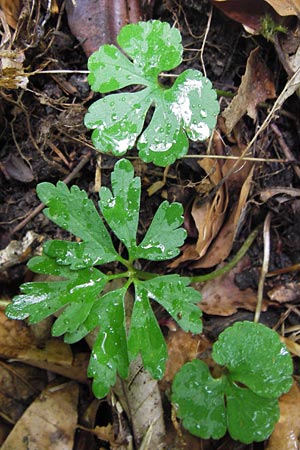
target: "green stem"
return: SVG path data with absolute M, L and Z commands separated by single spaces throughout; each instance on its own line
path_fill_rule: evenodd
M 214 279 L 223 275 L 228 272 L 235 267 L 237 263 L 241 260 L 251 246 L 253 242 L 257 236 L 261 226 L 259 226 L 253 230 L 245 241 L 243 245 L 230 262 L 228 262 L 225 266 L 210 273 L 203 275 L 196 276 L 190 277 L 191 283 L 208 281 L 209 280 Z

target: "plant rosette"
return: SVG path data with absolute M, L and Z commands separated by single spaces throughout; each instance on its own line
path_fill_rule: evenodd
M 42 183 L 37 186 L 37 192 L 40 199 L 47 207 L 43 213 L 56 224 L 79 238 L 80 242 L 56 240 L 46 242 L 43 249 L 44 255 L 33 257 L 27 265 L 35 273 L 60 277 L 59 281 L 31 282 L 21 285 L 21 292 L 6 309 L 6 315 L 12 319 L 24 319 L 29 317 L 29 323 L 36 323 L 53 314 L 60 311 L 51 331 L 54 336 L 64 335 L 65 342 L 72 343 L 78 341 L 94 330 L 99 330 L 93 347 L 87 375 L 94 378 L 93 389 L 96 397 L 104 397 L 116 380 L 117 373 L 125 379 L 128 374 L 129 363 L 140 353 L 145 367 L 155 379 L 160 379 L 164 373 L 167 356 L 167 350 L 165 341 L 151 306 L 151 301 L 158 302 L 184 330 L 198 333 L 202 331 L 201 312 L 197 304 L 200 300 L 200 294 L 189 286 L 190 279 L 175 274 L 162 276 L 137 270 L 134 263 L 138 259 L 161 261 L 178 256 L 187 232 L 181 227 L 183 220 L 183 209 L 181 204 L 164 201 L 159 207 L 142 241 L 137 244 L 136 237 L 139 220 L 141 185 L 140 178 L 134 176 L 133 166 L 128 160 L 122 159 L 117 162 L 111 175 L 112 191 L 106 187 L 101 187 L 99 205 L 101 216 L 85 192 L 73 185 L 70 190 L 63 182 L 58 182 L 56 186 L 50 183 Z M 111 275 L 94 267 L 117 261 L 126 270 Z M 127 250 L 126 259 L 117 252 L 104 221 Z M 134 302 L 131 315 L 127 318 L 126 292 L 132 285 L 134 289 Z M 116 278 L 123 280 L 123 287 L 104 293 L 105 287 Z

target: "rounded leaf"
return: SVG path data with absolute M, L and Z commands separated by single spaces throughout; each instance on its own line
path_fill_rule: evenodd
M 183 420 L 184 427 L 193 434 L 202 438 L 207 439 L 211 437 L 215 439 L 221 438 L 226 432 L 227 427 L 225 406 L 224 399 L 224 383 L 223 379 L 214 379 L 211 375 L 208 368 L 204 362 L 197 360 L 192 361 L 192 362 L 185 364 L 175 376 L 172 387 L 172 400 L 177 410 L 177 416 Z
M 265 440 L 270 436 L 279 417 L 279 408 L 277 399 L 264 398 L 257 395 L 248 389 L 242 388 L 234 384 L 228 383 L 226 391 L 226 399 L 228 430 L 232 438 L 248 444 L 254 441 L 259 442 Z
M 218 341 L 213 345 L 213 359 L 219 364 L 227 367 L 231 379 L 245 385 L 258 395 L 267 398 L 276 398 L 290 389 L 292 382 L 292 378 L 293 366 L 291 357 L 285 346 L 280 340 L 278 334 L 264 325 L 251 322 L 246 321 L 235 323 L 232 327 L 228 328 L 220 334 Z

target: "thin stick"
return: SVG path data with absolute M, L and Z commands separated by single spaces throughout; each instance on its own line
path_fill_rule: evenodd
M 213 10 L 212 5 L 209 14 L 207 24 L 202 44 L 200 51 L 200 59 L 204 75 L 205 75 L 206 78 L 206 72 L 204 60 L 203 58 L 204 50 L 207 38 L 210 28 L 212 18 Z
M 11 236 L 17 232 L 23 228 L 27 223 L 43 210 L 45 206 L 42 202 L 36 208 L 27 215 L 25 219 L 20 222 L 11 232 Z M 90 159 L 92 152 L 88 151 L 86 155 L 82 158 L 78 164 L 73 170 L 63 181 L 64 183 L 68 184 L 80 171 L 88 162 Z
M 257 303 L 254 319 L 254 322 L 258 323 L 259 321 L 262 307 L 263 295 L 264 284 L 266 276 L 268 272 L 269 263 L 270 255 L 270 231 L 271 217 L 271 213 L 269 212 L 266 217 L 264 224 L 263 236 L 264 238 L 264 248 L 263 263 L 260 277 L 258 286 Z

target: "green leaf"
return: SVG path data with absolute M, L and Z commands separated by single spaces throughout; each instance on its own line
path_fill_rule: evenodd
M 151 280 L 143 282 L 143 289 L 147 290 L 147 294 L 149 298 L 161 304 L 181 327 L 185 331 L 190 331 L 193 333 L 201 333 L 202 330 L 201 311 L 197 304 L 201 299 L 199 292 L 188 286 L 190 282 L 189 278 L 184 278 L 177 275 L 165 275 L 167 276 L 156 277 Z
M 172 387 L 172 400 L 177 410 L 177 416 L 182 419 L 184 427 L 195 435 L 207 439 L 211 437 L 215 439 L 221 438 L 226 432 L 227 426 L 225 405 L 224 398 L 224 381 L 221 379 L 214 379 L 211 375 L 207 366 L 204 362 L 197 360 L 192 361 L 192 362 L 185 364 L 175 376 Z
M 281 342 L 277 333 L 263 325 L 252 322 L 245 321 L 236 323 L 231 327 L 226 329 L 220 336 L 218 340 L 213 347 L 213 358 L 219 365 L 226 366 L 230 372 L 232 380 L 244 384 L 257 394 L 263 397 L 270 398 L 276 398 L 290 389 L 292 382 L 291 376 L 293 372 L 293 365 L 290 355 L 285 346 Z
M 129 249 L 134 249 L 136 246 L 136 235 L 138 226 L 141 188 L 140 178 L 134 176 L 134 170 L 132 165 L 128 160 L 122 159 L 115 164 L 114 170 L 111 175 L 112 190 L 113 194 L 107 187 L 102 187 L 100 191 L 100 199 L 99 206 L 106 221 L 115 234 L 125 245 Z
M 104 93 L 135 85 L 145 86 L 143 90 L 136 92 L 111 94 L 99 100 L 90 107 L 85 117 L 85 125 L 93 130 L 92 139 L 96 148 L 103 152 L 111 152 L 118 157 L 133 147 L 136 141 L 140 157 L 146 162 L 153 162 L 160 166 L 165 166 L 188 153 L 188 137 L 193 140 L 203 140 L 207 139 L 215 125 L 219 107 L 216 97 L 209 80 L 196 70 L 188 70 L 179 75 L 172 87 L 166 88 L 159 82 L 158 77 L 161 72 L 173 69 L 181 63 L 183 49 L 179 31 L 166 23 L 155 20 L 147 22 L 141 22 L 123 27 L 117 39 L 118 43 L 131 60 L 113 45 L 104 45 L 89 58 L 88 68 L 91 72 L 88 79 L 93 90 Z M 142 132 L 145 117 L 151 105 L 154 106 L 154 113 L 147 128 Z
M 178 417 L 183 418 L 183 424 L 191 433 L 206 439 L 210 437 L 219 438 L 225 434 L 227 427 L 232 438 L 248 444 L 253 441 L 262 441 L 269 437 L 279 416 L 278 396 L 290 388 L 292 381 L 292 360 L 285 347 L 280 341 L 277 333 L 262 325 L 250 322 L 240 322 L 220 333 L 219 339 L 213 346 L 212 357 L 218 363 L 224 365 L 223 374 L 220 379 L 214 379 L 204 363 L 196 360 L 183 366 L 176 375 L 173 384 L 172 400 L 178 409 Z M 223 404 L 222 415 L 219 408 Z
M 49 274 L 62 277 L 65 279 L 60 281 L 38 282 L 32 282 L 23 284 L 21 288 L 22 294 L 14 297 L 13 302 L 6 308 L 6 315 L 12 319 L 24 319 L 29 317 L 29 323 L 37 323 L 47 317 L 64 307 L 67 307 L 58 319 L 58 323 L 54 325 L 54 332 L 56 336 L 67 332 L 74 332 L 81 323 L 85 321 L 89 313 L 93 303 L 98 300 L 98 297 L 107 281 L 107 277 L 103 273 L 96 269 L 82 269 L 77 271 L 73 271 L 66 267 L 58 265 L 54 260 L 46 256 L 39 256 L 31 259 L 28 265 L 31 270 L 38 273 Z
M 186 237 L 186 232 L 183 228 L 179 228 L 183 222 L 183 209 L 181 204 L 175 202 L 170 205 L 167 201 L 163 201 L 160 205 L 155 214 L 144 238 L 136 250 L 131 254 L 135 258 L 141 258 L 149 260 L 157 261 L 169 259 L 175 257 L 180 253 L 180 249 L 178 247 L 182 246 Z
M 62 228 L 80 238 L 85 242 L 79 244 L 60 241 L 53 241 L 45 245 L 45 251 L 50 257 L 57 258 L 57 262 L 64 265 L 71 264 L 71 268 L 76 269 L 93 265 L 116 261 L 119 257 L 113 246 L 110 236 L 93 203 L 87 196 L 86 192 L 81 190 L 76 186 L 72 186 L 70 190 L 64 183 L 58 182 L 55 187 L 53 184 L 44 182 L 37 185 L 37 192 L 40 199 L 48 208 L 44 209 L 44 214 L 51 220 Z
M 130 360 L 133 360 L 140 352 L 142 357 L 145 369 L 149 371 L 152 376 L 157 379 L 162 378 L 165 368 L 167 356 L 167 349 L 165 341 L 149 302 L 148 297 L 148 293 L 141 282 L 135 282 L 135 301 L 132 314 L 128 342 L 128 348 Z
M 125 324 L 124 305 L 123 305 L 126 287 L 106 293 L 94 307 L 87 321 L 87 328 L 92 329 L 99 324 L 100 329 L 96 340 L 93 346 L 91 357 L 88 369 L 88 376 L 93 377 L 93 392 L 99 398 L 104 397 L 108 392 L 110 387 L 115 384 L 117 373 L 125 379 L 128 375 L 128 369 L 129 365 L 128 356 Z
M 272 432 L 275 424 L 279 418 L 279 411 L 278 400 L 266 398 L 259 396 L 250 390 L 242 388 L 234 384 L 228 384 L 226 390 L 226 402 L 227 414 L 228 430 L 232 438 L 248 444 L 254 441 L 260 442 L 268 438 Z

